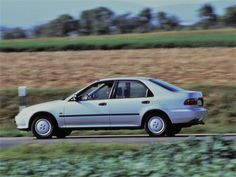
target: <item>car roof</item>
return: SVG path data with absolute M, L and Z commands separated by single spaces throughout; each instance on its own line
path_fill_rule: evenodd
M 107 78 L 101 79 L 98 81 L 102 81 L 117 80 L 148 80 L 153 78 L 149 77 L 113 77 L 111 78 Z

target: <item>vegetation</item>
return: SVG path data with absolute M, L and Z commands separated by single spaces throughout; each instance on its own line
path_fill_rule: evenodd
M 236 41 L 235 39 L 236 35 L 236 30 L 232 29 L 228 29 L 226 30 L 205 30 L 193 31 L 171 32 L 150 33 L 144 34 L 115 35 L 95 36 L 82 37 L 74 38 L 45 38 L 22 40 L 5 40 L 0 42 L 0 51 L 4 52 L 43 51 L 49 51 L 72 50 L 84 50 L 105 49 L 103 50 L 112 49 L 126 49 L 149 48 L 172 48 L 177 47 L 181 48 L 186 47 L 236 47 Z
M 224 16 L 223 17 L 223 23 L 224 21 L 225 25 L 235 27 L 236 25 L 236 6 L 231 6 L 233 7 L 228 7 L 226 10 L 226 12 Z
M 217 16 L 214 11 L 214 9 L 210 4 L 207 4 L 203 5 L 199 11 L 199 16 L 202 18 L 201 23 L 202 27 L 205 29 L 209 28 L 210 27 L 215 26 L 217 22 Z
M 167 31 L 172 30 L 191 28 L 193 29 L 204 28 L 202 29 L 214 28 L 231 27 L 235 27 L 236 11 L 236 6 L 232 6 L 227 8 L 224 15 L 222 17 L 216 14 L 213 6 L 209 4 L 204 4 L 199 10 L 200 21 L 195 24 L 186 26 L 182 25 L 180 21 L 176 16 L 167 14 L 166 12 L 154 12 L 149 8 L 145 8 L 140 11 L 137 15 L 133 15 L 129 13 L 117 15 L 111 10 L 105 7 L 99 7 L 92 9 L 82 11 L 78 19 L 73 17 L 68 14 L 64 14 L 49 22 L 41 25 L 35 26 L 33 29 L 33 34 L 28 36 L 24 30 L 19 28 L 10 30 L 4 33 L 3 34 L 3 39 L 14 39 L 32 37 L 57 37 L 83 35 L 95 35 L 116 34 L 144 32 L 153 32 L 161 30 Z
M 10 30 L 6 32 L 5 32 L 3 37 L 5 38 L 3 39 L 17 39 L 26 38 L 27 36 L 24 30 L 20 28 L 14 28 Z
M 150 145 L 130 145 L 108 144 L 84 144 L 74 145 L 65 143 L 63 144 L 49 145 L 45 146 L 39 144 L 22 146 L 11 149 L 3 149 L 0 153 L 1 164 L 0 169 L 0 173 L 4 176 L 25 176 L 29 175 L 36 176 L 119 176 L 154 176 L 158 177 L 169 176 L 217 176 L 225 176 L 227 177 L 234 176 L 236 163 L 236 145 L 235 141 L 227 141 L 217 137 L 212 137 L 201 141 L 193 139 L 181 142 L 161 143 Z

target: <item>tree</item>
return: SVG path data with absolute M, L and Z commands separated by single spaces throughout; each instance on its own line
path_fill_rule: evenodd
M 109 34 L 110 30 L 111 23 L 111 19 L 114 13 L 110 10 L 107 8 L 103 7 L 99 7 L 95 9 L 94 10 L 94 15 L 95 19 L 94 28 L 95 34 Z
M 210 27 L 211 26 L 212 26 L 216 25 L 217 21 L 217 15 L 215 14 L 213 6 L 210 5 L 210 4 L 206 4 L 202 6 L 199 10 L 199 16 L 201 19 L 201 21 L 202 27 L 206 29 Z
M 45 25 L 39 25 L 34 27 L 33 32 L 34 36 L 37 37 L 43 37 L 48 36 L 49 27 L 48 26 L 50 25 L 47 24 L 43 24 Z
M 37 37 L 47 36 L 48 37 L 58 37 L 67 36 L 70 32 L 77 31 L 79 26 L 78 20 L 75 20 L 72 16 L 65 14 L 66 15 L 61 15 L 57 18 L 49 22 L 49 23 L 37 26 L 34 29 L 34 35 Z
M 227 26 L 229 26 L 236 27 L 236 6 L 232 6 L 227 8 L 225 13 L 222 19 L 224 24 Z
M 109 34 L 110 32 L 110 27 L 112 23 L 112 18 L 114 14 L 110 9 L 103 7 L 99 7 L 94 9 L 84 11 L 81 13 L 80 20 L 80 24 L 81 30 L 80 28 L 80 33 L 85 34 Z
M 178 24 L 180 24 L 179 20 L 176 16 L 172 15 L 173 16 L 168 17 L 166 24 L 166 29 L 169 30 L 177 29 L 180 25 Z
M 73 17 L 69 15 L 64 14 L 66 15 L 61 15 L 56 19 L 51 21 L 49 24 L 48 29 L 49 27 L 48 34 L 50 36 L 56 36 L 60 37 L 62 36 L 66 36 L 71 30 L 70 31 L 67 25 L 71 22 L 74 21 Z
M 132 17 L 130 13 L 125 13 L 127 14 L 120 15 L 115 17 L 113 21 L 113 23 L 116 33 L 129 33 L 138 31 L 139 32 L 144 32 L 146 31 L 141 31 L 142 29 L 138 29 L 144 26 L 140 26 L 140 18 L 138 16 Z
M 139 14 L 138 16 L 143 19 L 141 20 L 145 23 L 150 23 L 150 22 L 152 18 L 152 10 L 149 8 L 144 8 Z
M 77 32 L 78 33 L 80 25 L 79 20 L 75 20 L 73 19 L 74 20 L 70 20 L 66 22 L 65 22 L 63 27 L 64 29 L 64 31 L 63 31 L 65 35 L 67 35 L 72 32 Z
M 118 33 L 127 33 L 132 31 L 131 27 L 130 26 L 129 13 L 127 13 L 125 14 L 116 16 L 113 20 L 113 24 L 115 28 L 115 32 Z
M 137 24 L 139 29 L 137 30 L 141 32 L 146 32 L 150 31 L 152 27 L 151 23 L 152 17 L 152 10 L 149 8 L 145 8 L 138 14 L 137 18 L 133 18 L 134 22 L 133 20 L 134 23 L 137 19 L 138 17 L 138 23 L 140 24 Z
M 178 18 L 176 16 L 172 15 L 173 16 L 169 16 L 164 12 L 158 12 L 157 15 L 157 17 L 159 25 L 159 27 L 158 25 L 159 29 L 164 30 L 173 30 L 179 27 L 180 26 L 179 23 L 180 23 Z
M 159 24 L 159 28 L 161 29 L 165 29 L 166 23 L 167 25 L 168 18 L 166 13 L 164 12 L 158 12 L 157 15 L 158 22 Z
M 4 33 L 3 35 L 3 39 L 16 39 L 25 38 L 27 37 L 26 33 L 23 29 L 19 28 L 15 28 L 11 29 L 11 30 Z
M 86 10 L 82 12 L 80 16 L 80 33 L 82 34 L 89 35 L 93 33 L 93 12 L 90 10 Z

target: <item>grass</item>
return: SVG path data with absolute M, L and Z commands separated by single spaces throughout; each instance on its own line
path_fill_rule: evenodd
M 106 50 L 111 49 L 129 49 L 152 48 L 172 48 L 176 47 L 180 48 L 185 47 L 236 47 L 236 40 L 235 29 L 219 29 L 217 30 L 210 30 L 188 31 L 164 32 L 137 34 L 114 35 L 94 36 L 82 36 L 74 38 L 65 37 L 63 38 L 47 38 L 16 40 L 2 40 L 0 44 L 0 51 L 4 52 L 41 51 L 50 51 L 73 50 L 87 50 L 102 49 Z
M 0 174 L 3 176 L 59 176 L 125 176 L 156 176 L 154 177 L 174 176 L 178 177 L 183 176 L 224 176 L 229 177 L 234 176 L 236 163 L 236 145 L 235 141 L 230 141 L 224 140 L 219 137 L 210 137 L 203 140 L 190 139 L 182 142 L 168 142 L 149 145 L 134 145 L 112 144 L 67 144 L 41 145 L 37 144 L 21 146 L 9 149 L 2 149 L 0 152 Z
M 72 144 L 67 142 L 67 143 L 48 144 L 47 146 L 43 145 L 44 144 L 39 144 L 21 145 L 16 147 L 5 149 L 1 149 L 0 155 L 0 159 L 3 160 L 26 159 L 24 160 L 35 159 L 56 158 L 65 156 L 69 155 L 70 156 L 79 155 L 79 156 L 84 154 L 89 155 L 93 155 L 97 153 L 99 153 L 116 156 L 120 153 L 128 151 L 136 151 L 145 145 L 135 144 L 126 144 L 128 145 L 121 144 L 107 143 L 109 144 L 90 143 Z
M 181 133 L 236 133 L 235 129 L 236 121 L 235 123 L 236 111 L 236 85 L 229 86 L 211 85 L 197 85 L 195 86 L 187 86 L 183 88 L 193 90 L 200 90 L 204 93 L 205 99 L 205 106 L 209 111 L 208 118 L 205 125 L 194 126 L 194 127 L 184 129 Z M 22 133 L 16 129 L 13 123 L 14 116 L 18 113 L 18 104 L 17 89 L 2 89 L 0 92 L 0 101 L 2 109 L 0 111 L 0 124 L 1 122 L 0 131 L 0 136 L 29 136 L 31 133 Z M 75 89 L 54 89 L 29 89 L 29 104 L 34 104 L 52 100 L 59 99 L 77 90 Z M 127 134 L 141 134 L 146 133 L 142 130 L 125 130 L 105 131 L 99 130 L 101 131 L 76 131 L 71 135 L 94 135 Z

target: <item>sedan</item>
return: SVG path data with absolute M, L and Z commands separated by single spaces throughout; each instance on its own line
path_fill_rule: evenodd
M 120 77 L 118 78 L 109 78 L 96 81 L 69 96 L 62 100 L 57 100 L 30 106 L 22 110 L 15 118 L 17 128 L 21 130 L 32 131 L 35 137 L 42 139 L 50 138 L 54 136 L 61 138 L 68 136 L 74 130 L 90 129 L 94 130 L 99 129 L 145 129 L 150 136 L 173 136 L 181 131 L 182 128 L 204 123 L 208 111 L 203 106 L 204 102 L 202 92 L 185 90 L 173 85 L 158 79 L 146 77 Z

